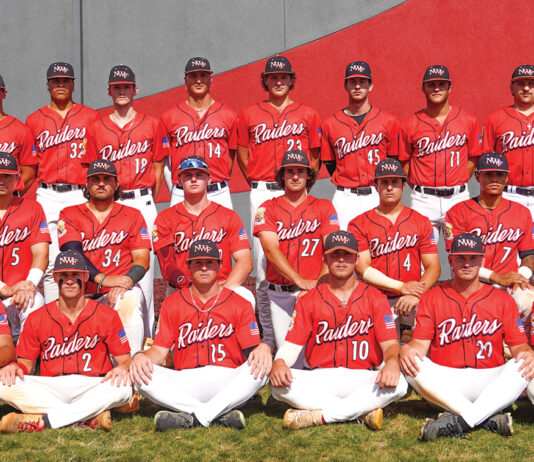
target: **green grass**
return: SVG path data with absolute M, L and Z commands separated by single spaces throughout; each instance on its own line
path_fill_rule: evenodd
M 266 386 L 261 392 L 261 397 L 251 401 L 244 410 L 247 420 L 247 428 L 241 431 L 216 427 L 158 433 L 154 432 L 153 411 L 143 408 L 139 414 L 131 416 L 115 414 L 113 418 L 113 429 L 110 433 L 80 429 L 47 430 L 39 433 L 0 435 L 0 461 L 30 461 L 168 461 L 177 460 L 200 461 L 222 460 L 227 461 L 299 461 L 327 460 L 332 461 L 367 460 L 378 462 L 408 460 L 412 462 L 433 460 L 482 461 L 534 461 L 534 407 L 527 401 L 520 401 L 513 411 L 515 435 L 509 439 L 483 430 L 474 431 L 469 439 L 449 438 L 423 443 L 416 439 L 426 417 L 436 417 L 438 412 L 414 395 L 385 409 L 383 431 L 374 432 L 361 425 L 349 423 L 316 427 L 293 432 L 282 429 L 281 419 L 287 406 L 272 399 Z M 12 412 L 11 408 L 4 406 L 0 408 L 0 415 Z

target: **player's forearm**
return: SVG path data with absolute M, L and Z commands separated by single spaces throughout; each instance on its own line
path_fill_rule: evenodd
M 299 345 L 289 342 L 285 341 L 284 343 L 277 352 L 275 356 L 275 361 L 279 360 L 280 361 L 284 361 L 286 365 L 290 368 L 294 365 L 298 358 L 303 347 L 303 345 Z
M 515 357 L 520 353 L 524 351 L 531 351 L 531 348 L 527 343 L 513 346 L 509 346 L 510 352 L 511 353 L 513 357 Z
M 264 248 L 265 256 L 269 261 L 282 276 L 296 284 L 301 278 L 300 274 L 293 268 L 287 259 L 278 248 Z
M 128 354 L 117 356 L 113 356 L 114 359 L 117 366 L 123 366 L 127 368 L 128 368 L 131 362 L 131 356 L 128 352 Z
M 154 201 L 156 201 L 157 197 L 158 197 L 163 179 L 163 161 L 159 161 L 161 162 L 154 162 L 155 182 L 152 194 Z
M 392 360 L 398 361 L 400 350 L 400 346 L 398 340 L 388 340 L 390 341 L 380 342 L 380 345 L 383 351 L 383 360 L 385 364 Z
M 320 148 L 316 147 L 318 148 L 311 148 L 310 151 L 310 165 L 314 170 L 318 171 L 320 166 Z
M 475 158 L 469 157 L 467 163 L 468 177 L 471 178 L 471 177 L 475 171 L 477 162 L 477 158 Z
M 369 266 L 362 274 L 362 279 L 366 282 L 380 289 L 385 290 L 389 290 L 397 292 L 401 293 L 400 292 L 404 283 L 401 281 L 391 278 L 387 276 L 383 273 L 373 267 Z
M 245 281 L 249 275 L 253 268 L 252 259 L 249 255 L 249 259 L 245 257 L 235 261 L 235 263 L 227 278 L 225 283 L 225 287 L 232 289 L 236 287 L 241 286 Z
M 154 345 L 150 349 L 135 354 L 143 354 L 147 356 L 147 357 L 153 364 L 160 365 L 162 364 L 168 355 L 169 349 L 160 346 Z
M 16 360 L 15 348 L 11 342 L 11 345 L 6 345 L 0 346 L 0 367 L 3 367 L 8 364 Z
M 419 281 L 425 284 L 424 289 L 425 292 L 431 288 L 438 280 L 441 273 L 441 268 L 438 260 L 437 265 L 433 265 L 428 267 L 424 269 L 424 272 Z
M 249 152 L 248 148 L 242 146 L 238 146 L 237 151 L 237 159 L 238 165 L 245 179 L 249 182 L 247 174 L 248 164 L 248 156 Z
M 230 149 L 229 150 L 229 174 L 231 178 L 231 176 L 233 171 L 234 161 L 236 154 L 236 150 Z
M 21 365 L 27 370 L 28 374 L 31 374 L 34 368 L 35 364 L 35 362 L 37 361 L 28 359 L 17 357 L 16 362 Z
M 35 179 L 36 175 L 36 168 L 33 166 L 21 166 L 21 175 L 24 186 L 24 191 L 23 189 L 22 196 L 26 193 L 33 183 Z

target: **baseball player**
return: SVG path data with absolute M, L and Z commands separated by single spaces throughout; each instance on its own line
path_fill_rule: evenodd
M 257 208 L 264 202 L 275 197 L 281 196 L 284 192 L 275 180 L 275 172 L 279 169 L 284 154 L 289 150 L 297 149 L 309 154 L 311 167 L 318 171 L 320 147 L 320 118 L 315 110 L 303 104 L 291 100 L 290 93 L 297 79 L 289 60 L 283 56 L 276 56 L 268 59 L 261 77 L 263 87 L 268 93 L 268 99 L 245 108 L 238 117 L 237 126 L 237 158 L 240 168 L 251 187 L 250 202 L 251 230 L 254 226 L 253 222 Z M 267 292 L 268 284 L 265 274 L 266 261 L 258 238 L 252 238 L 252 250 L 256 271 L 256 295 L 260 311 L 267 312 L 271 309 Z
M 328 269 L 327 280 L 297 300 L 292 322 L 283 345 L 277 352 L 270 376 L 272 395 L 278 400 L 286 402 L 298 409 L 288 409 L 283 418 L 283 427 L 294 430 L 316 425 L 353 420 L 363 417 L 368 426 L 376 430 L 381 429 L 383 414 L 381 408 L 404 396 L 407 391 L 407 384 L 400 372 L 398 360 L 399 348 L 395 326 L 386 297 L 376 289 L 356 280 L 353 269 L 357 261 L 358 244 L 353 235 L 346 231 L 337 231 L 326 237 L 323 257 Z M 303 348 L 308 362 L 312 370 L 300 370 L 290 369 Z
M 436 420 L 427 419 L 419 437 L 425 441 L 445 436 L 457 436 L 480 426 L 503 435 L 511 436 L 513 432 L 511 415 L 498 412 L 513 403 L 520 395 L 534 375 L 534 353 L 526 342 L 525 330 L 514 302 L 508 293 L 478 281 L 478 273 L 484 262 L 483 242 L 477 235 L 464 233 L 454 237 L 448 257 L 454 279 L 431 289 L 422 296 L 417 310 L 416 323 L 412 341 L 402 347 L 400 361 L 402 369 L 410 385 L 427 401 L 447 411 Z M 515 360 L 504 362 L 503 339 L 507 343 Z
M 396 322 L 399 328 L 399 333 L 412 327 L 416 308 L 420 295 L 426 290 L 430 289 L 438 279 L 441 271 L 434 232 L 431 224 L 428 218 L 402 204 L 402 191 L 406 178 L 400 162 L 396 159 L 385 159 L 377 165 L 374 177 L 380 200 L 379 206 L 358 216 L 349 223 L 348 230 L 358 239 L 359 257 L 356 269 L 362 280 L 384 291 L 394 311 L 398 316 Z
M 476 178 L 480 185 L 480 195 L 456 205 L 447 212 L 445 227 L 446 248 L 449 249 L 456 235 L 467 232 L 475 234 L 481 238 L 485 246 L 485 263 L 481 268 L 479 275 L 480 280 L 511 289 L 525 325 L 531 312 L 534 293 L 529 294 L 533 288 L 529 283 L 534 269 L 534 245 L 532 219 L 529 209 L 517 202 L 503 198 L 503 191 L 509 177 L 508 159 L 501 153 L 487 153 L 482 155 L 477 165 Z M 517 265 L 520 259 L 521 266 Z
M 332 181 L 336 187 L 333 203 L 337 211 L 341 228 L 346 230 L 350 220 L 378 205 L 379 199 L 373 182 L 376 165 L 387 156 L 398 157 L 400 130 L 400 124 L 397 117 L 379 108 L 371 106 L 368 98 L 373 86 L 371 70 L 369 64 L 363 61 L 355 61 L 346 66 L 344 87 L 348 95 L 348 103 L 346 107 L 336 112 L 321 123 L 322 140 L 321 157 L 332 177 Z
M 198 240 L 193 243 L 188 253 L 187 265 L 191 274 L 191 284 L 175 292 L 163 302 L 157 330 L 153 345 L 149 350 L 135 354 L 130 369 L 131 378 L 140 392 L 156 403 L 178 412 L 161 411 L 155 415 L 156 430 L 161 431 L 172 428 L 206 427 L 213 423 L 240 429 L 245 427 L 245 419 L 241 411 L 231 410 L 247 402 L 267 381 L 272 361 L 270 348 L 260 342 L 259 332 L 252 305 L 234 292 L 218 284 L 218 273 L 222 267 L 222 261 L 215 242 L 208 240 Z M 171 349 L 174 348 L 174 371 L 160 366 Z
M 14 156 L 8 153 L 0 152 L 0 247 L 1 255 L 0 296 L 2 300 L 1 305 L 6 309 L 13 337 L 17 339 L 29 313 L 44 305 L 44 299 L 37 289 L 48 263 L 48 248 L 51 241 L 42 207 L 35 201 L 14 196 L 14 191 L 20 179 L 20 173 Z
M 203 157 L 210 167 L 212 181 L 208 188 L 208 199 L 232 210 L 232 203 L 228 183 L 232 170 L 236 150 L 235 129 L 236 112 L 225 104 L 214 100 L 210 93 L 213 72 L 207 59 L 200 57 L 195 57 L 188 60 L 185 69 L 184 80 L 188 94 L 186 101 L 177 104 L 163 113 L 161 117 L 167 131 L 171 146 L 170 169 L 165 168 L 165 177 L 168 188 L 171 193 L 171 207 L 184 199 L 184 193 L 178 181 L 178 167 L 181 161 L 186 157 L 194 155 Z
M 430 219 L 433 226 L 436 239 L 439 240 L 439 233 L 443 225 L 445 213 L 453 205 L 469 198 L 467 183 L 473 172 L 477 159 L 481 154 L 479 138 L 480 128 L 475 118 L 459 107 L 451 106 L 448 101 L 451 88 L 451 82 L 448 69 L 441 65 L 433 65 L 426 69 L 423 79 L 422 89 L 428 105 L 401 123 L 401 144 L 398 158 L 403 164 L 412 192 L 411 196 L 412 208 Z
M 61 250 L 75 250 L 83 256 L 89 272 L 89 281 L 86 286 L 86 293 L 101 302 L 115 308 L 118 312 L 129 339 L 132 352 L 136 352 L 142 348 L 144 336 L 143 313 L 145 302 L 142 291 L 137 283 L 142 279 L 149 264 L 150 238 L 144 219 L 137 209 L 115 202 L 120 194 L 117 173 L 113 163 L 103 158 L 92 162 L 88 169 L 86 192 L 88 202 L 66 208 L 61 211 L 58 226 L 59 243 Z
M 82 255 L 73 251 L 59 252 L 54 265 L 54 277 L 60 288 L 59 299 L 30 314 L 16 349 L 17 359 L 0 370 L 0 401 L 19 409 L 23 414 L 9 413 L 0 420 L 0 431 L 6 433 L 29 432 L 41 431 L 47 428 L 58 428 L 74 424 L 87 428 L 111 430 L 111 419 L 109 409 L 128 403 L 132 393 L 128 375 L 130 359 L 128 340 L 118 315 L 111 308 L 84 296 L 84 289 L 89 276 Z M 40 376 L 30 375 L 38 359 L 40 363 Z M 111 363 L 110 354 L 113 359 L 115 366 Z
M 326 272 L 326 266 L 322 264 L 323 243 L 327 235 L 339 229 L 336 211 L 330 201 L 313 197 L 307 194 L 316 180 L 316 171 L 311 169 L 308 157 L 302 150 L 290 150 L 285 153 L 280 167 L 275 176 L 277 182 L 284 191 L 284 195 L 264 202 L 257 210 L 254 227 L 254 236 L 259 237 L 267 260 L 266 276 L 268 283 L 268 294 L 270 302 L 270 312 L 259 311 L 259 318 L 263 331 L 263 341 L 271 346 L 275 343 L 278 348 L 283 344 L 297 298 L 301 290 L 306 291 L 314 288 L 319 277 Z
M 155 221 L 152 239 L 163 276 L 170 284 L 168 294 L 172 293 L 176 288 L 189 285 L 190 273 L 186 264 L 187 255 L 193 242 L 204 239 L 209 239 L 215 242 L 221 254 L 222 266 L 218 274 L 220 284 L 231 290 L 237 290 L 239 294 L 255 305 L 254 297 L 249 290 L 241 286 L 252 269 L 252 259 L 247 235 L 241 220 L 236 212 L 208 199 L 207 188 L 210 183 L 210 172 L 208 164 L 203 157 L 191 156 L 183 159 L 178 166 L 178 181 L 184 192 L 184 201 L 160 212 Z M 232 268 L 232 258 L 235 263 Z
M 506 155 L 510 168 L 508 182 L 503 193 L 505 198 L 519 202 L 528 208 L 534 216 L 534 65 L 520 65 L 514 71 L 511 79 L 510 90 L 514 100 L 513 104 L 491 113 L 485 122 L 483 128 L 483 152 L 495 151 Z
M 48 267 L 44 277 L 44 299 L 49 302 L 58 298 L 58 289 L 52 277 L 52 265 L 59 250 L 57 236 L 57 224 L 60 212 L 64 207 L 79 204 L 85 201 L 82 190 L 85 183 L 88 165 L 97 158 L 92 139 L 88 133 L 88 127 L 99 118 L 97 111 L 72 101 L 72 95 L 74 88 L 74 72 L 71 64 L 59 62 L 51 64 L 47 71 L 47 86 L 51 99 L 49 105 L 41 108 L 28 116 L 26 123 L 33 135 L 35 147 L 39 161 L 38 178 L 39 185 L 36 192 L 37 201 L 43 206 L 52 240 Z
M 91 126 L 90 132 L 94 140 L 99 157 L 113 162 L 118 174 L 118 180 L 123 193 L 117 202 L 137 209 L 142 213 L 149 230 L 152 229 L 157 213 L 155 201 L 161 186 L 164 159 L 168 154 L 168 139 L 161 121 L 154 117 L 136 112 L 133 106 L 133 101 L 138 92 L 135 75 L 127 65 L 118 65 L 111 68 L 108 84 L 108 93 L 114 102 L 114 109 L 111 114 L 100 119 Z M 149 267 L 145 275 L 139 282 L 145 298 L 148 313 L 144 313 L 145 326 L 154 326 L 154 307 L 153 296 L 154 274 L 154 255 L 151 251 Z M 144 333 L 148 338 L 153 336 L 152 330 Z
M 33 137 L 28 127 L 17 119 L 5 113 L 3 107 L 3 101 L 7 95 L 7 90 L 2 76 L 0 74 L 0 152 L 6 152 L 12 154 L 20 167 L 21 173 L 21 177 L 16 186 L 15 190 L 23 193 L 27 191 L 35 179 L 38 160 L 35 152 L 33 148 Z

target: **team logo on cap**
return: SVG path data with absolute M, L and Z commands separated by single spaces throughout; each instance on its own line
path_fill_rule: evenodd
M 304 160 L 304 156 L 301 154 L 297 152 L 289 152 L 287 155 L 287 159 L 290 160 L 302 162 Z
M 335 242 L 344 244 L 348 244 L 350 240 L 348 236 L 337 234 L 336 235 L 332 235 L 331 238 L 332 242 Z
M 285 67 L 285 63 L 282 61 L 271 61 L 270 63 L 270 67 L 281 69 L 284 69 Z
M 121 70 L 115 70 L 113 75 L 115 76 L 113 77 L 118 77 L 127 78 L 129 77 L 129 73 L 127 71 Z
M 395 163 L 388 162 L 384 162 L 381 166 L 382 170 L 392 171 L 393 172 L 397 171 L 397 165 L 393 164 Z
M 192 66 L 196 66 L 205 68 L 206 66 L 207 68 L 207 63 L 203 60 L 192 60 L 191 63 Z
M 486 159 L 488 163 L 493 164 L 500 167 L 501 166 L 505 163 L 500 159 L 496 157 L 490 156 L 489 155 Z
M 78 259 L 76 257 L 70 256 L 61 256 L 59 262 L 60 265 L 71 265 L 73 266 L 77 264 L 78 263 Z
M 458 241 L 458 245 L 462 246 L 466 246 L 471 248 L 475 248 L 477 244 L 475 241 L 467 238 L 459 238 Z
M 211 250 L 211 246 L 204 244 L 195 244 L 194 248 L 194 252 L 200 252 L 209 253 Z
M 6 158 L 0 158 L 0 166 L 10 167 L 11 166 L 11 162 L 10 159 Z
M 444 69 L 436 67 L 429 69 L 429 74 L 432 75 L 437 75 L 441 76 L 445 75 L 445 73 Z
M 350 67 L 350 71 L 363 72 L 365 71 L 365 69 L 362 65 L 358 64 L 352 64 Z
M 57 72 L 68 73 L 69 69 L 65 66 L 56 64 L 55 66 L 54 64 L 54 72 Z
M 522 75 L 529 76 L 534 76 L 534 69 L 529 67 L 519 67 L 517 70 L 517 75 L 520 76 L 524 76 Z
M 109 164 L 105 162 L 101 162 L 97 161 L 93 163 L 94 168 L 98 168 L 106 170 L 110 170 L 111 168 L 110 164 Z

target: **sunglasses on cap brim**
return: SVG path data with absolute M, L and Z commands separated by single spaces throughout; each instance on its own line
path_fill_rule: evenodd
M 194 159 L 183 160 L 179 165 L 179 166 L 178 170 L 193 169 L 195 169 L 208 170 L 208 167 L 206 163 L 200 160 Z

